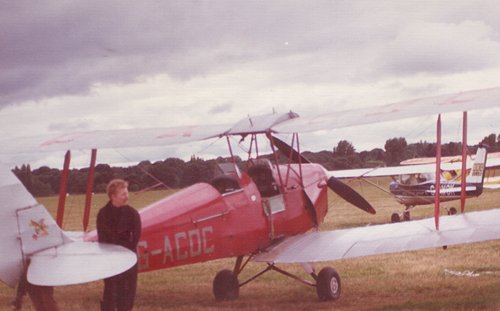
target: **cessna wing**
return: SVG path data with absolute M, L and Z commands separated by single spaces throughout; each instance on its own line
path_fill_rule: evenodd
M 273 263 L 309 263 L 372 255 L 406 251 L 491 240 L 500 239 L 500 209 L 466 213 L 461 215 L 445 216 L 440 218 L 441 225 L 440 230 L 435 230 L 434 219 L 424 219 L 410 222 L 387 224 L 321 232 L 318 231 L 286 238 L 253 257 L 253 261 Z
M 412 165 L 431 164 L 435 165 L 436 161 L 435 157 L 422 157 L 418 158 L 414 158 L 405 160 L 400 163 L 402 165 Z M 492 153 L 487 153 L 487 164 L 489 163 L 488 167 L 493 167 L 500 166 L 500 152 L 496 152 Z M 446 157 L 441 157 L 441 164 L 448 163 L 454 163 L 458 162 L 461 163 L 461 156 L 450 156 Z
M 436 164 L 417 164 L 415 165 L 406 165 L 387 167 L 364 168 L 356 169 L 339 170 L 333 171 L 328 171 L 328 175 L 338 178 L 351 178 L 374 177 L 395 176 L 409 174 L 430 173 L 434 173 L 436 170 Z M 441 170 L 446 171 L 457 170 L 461 170 L 461 162 L 446 162 L 441 164 Z M 488 157 L 486 164 L 486 168 L 492 168 L 500 166 L 500 158 L 492 158 Z M 469 169 L 473 166 L 473 161 L 467 161 L 467 168 Z
M 398 175 L 407 174 L 415 174 L 429 172 L 435 172 L 435 165 L 427 164 L 429 165 L 417 165 L 405 166 L 383 167 L 370 168 L 352 169 L 344 170 L 328 171 L 328 175 L 338 178 L 352 178 L 375 177 L 394 176 Z

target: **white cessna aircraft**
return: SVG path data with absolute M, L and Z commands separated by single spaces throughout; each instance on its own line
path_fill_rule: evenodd
M 338 178 L 359 179 L 365 181 L 378 188 L 393 195 L 397 202 L 405 206 L 402 217 L 397 213 L 392 213 L 391 222 L 398 222 L 402 219 L 406 221 L 410 220 L 410 210 L 416 206 L 434 204 L 436 192 L 436 158 L 416 158 L 401 162 L 401 166 L 367 168 L 330 171 L 329 175 Z M 479 147 L 476 156 L 467 159 L 465 167 L 469 172 L 465 177 L 465 198 L 480 197 L 484 188 L 491 189 L 498 189 L 500 185 L 496 180 L 497 176 L 487 176 L 487 170 L 492 171 L 500 167 L 500 160 L 499 153 L 487 154 L 487 147 Z M 462 161 L 460 156 L 442 158 L 440 169 L 440 202 L 447 202 L 461 199 L 462 185 Z M 371 178 L 387 176 L 393 178 L 388 190 L 368 180 Z M 446 209 L 449 215 L 458 213 L 456 207 L 451 207 Z

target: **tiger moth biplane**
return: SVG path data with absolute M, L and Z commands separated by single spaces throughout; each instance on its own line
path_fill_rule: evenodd
M 229 151 L 233 157 L 230 136 L 247 137 L 250 143 L 248 166 L 242 169 L 233 164 L 225 165 L 222 174 L 209 183 L 197 183 L 140 210 L 142 231 L 137 255 L 119 246 L 99 243 L 95 232 L 86 232 L 82 238 L 61 229 L 62 209 L 58 209 L 57 222 L 28 192 L 8 168 L 0 169 L 0 231 L 3 237 L 0 241 L 0 249 L 6 256 L 0 257 L 0 280 L 14 287 L 21 275 L 24 262 L 30 257 L 27 278 L 33 284 L 54 286 L 84 283 L 115 275 L 138 263 L 142 272 L 230 257 L 236 258 L 234 267 L 217 273 L 213 282 L 213 292 L 217 300 L 238 298 L 240 288 L 265 272 L 275 271 L 314 287 L 320 300 L 335 300 L 341 296 L 340 275 L 330 266 L 316 272 L 315 263 L 339 259 L 498 239 L 500 235 L 500 209 L 431 218 L 407 223 L 387 224 L 329 231 L 318 230 L 328 210 L 327 191 L 331 189 L 364 212 L 375 213 L 375 209 L 360 195 L 317 164 L 311 163 L 300 154 L 298 132 L 351 126 L 393 120 L 421 115 L 500 106 L 500 87 L 419 99 L 366 109 L 337 112 L 312 118 L 299 118 L 296 113 L 273 114 L 244 119 L 234 125 L 196 126 L 158 129 L 93 131 L 46 137 L 30 137 L 2 141 L 2 153 L 83 149 L 93 150 L 89 173 L 92 177 L 97 149 L 179 144 L 199 140 L 227 137 Z M 241 273 L 250 260 L 266 264 L 261 273 L 240 281 Z M 311 278 L 307 280 L 283 270 L 280 264 L 302 264 Z M 272 150 L 272 157 L 267 159 L 258 155 L 257 136 L 266 137 Z M 36 228 L 30 225 L 32 221 L 44 224 L 44 233 L 33 238 Z M 275 135 L 291 134 L 291 143 L 286 143 Z M 70 155 L 68 151 L 62 176 L 68 171 Z M 84 230 L 88 222 L 88 203 L 85 208 Z M 90 177 L 88 191 L 89 198 L 93 187 Z M 279 155 L 285 156 L 286 162 L 280 162 Z M 62 186 L 61 199 L 66 195 Z

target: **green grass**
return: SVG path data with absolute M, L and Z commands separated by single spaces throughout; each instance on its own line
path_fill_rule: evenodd
M 240 289 L 240 299 L 229 302 L 215 302 L 212 293 L 212 279 L 219 270 L 232 268 L 235 259 L 225 259 L 140 274 L 135 310 L 326 310 L 500 310 L 500 240 L 452 247 L 445 250 L 439 248 L 396 254 L 373 256 L 323 263 L 316 268 L 332 265 L 340 273 L 342 280 L 342 296 L 337 302 L 319 302 L 314 288 L 306 286 L 271 271 Z M 389 222 L 392 211 L 401 211 L 401 207 L 388 195 L 370 186 L 353 182 L 353 186 L 375 206 L 378 214 L 370 215 L 359 211 L 330 192 L 329 212 L 321 229 L 325 230 Z M 98 310 L 102 287 L 102 281 L 82 285 L 58 287 L 55 294 L 61 310 Z M 78 230 L 82 228 L 81 217 L 84 201 L 83 196 L 68 196 L 67 201 L 67 213 L 63 228 Z M 481 197 L 468 200 L 466 209 L 470 211 L 499 207 L 500 191 L 485 191 Z M 139 208 L 171 193 L 165 190 L 131 195 L 131 204 Z M 0 284 L 0 310 L 9 310 L 9 304 L 15 294 L 15 290 Z M 90 224 L 93 229 L 97 211 L 106 201 L 105 195 L 95 195 L 93 204 Z M 412 218 L 430 217 L 434 214 L 431 206 L 415 208 L 412 212 Z M 246 279 L 264 267 L 260 264 L 250 262 L 240 279 Z M 477 277 L 463 277 L 446 274 L 445 269 L 456 271 L 473 271 L 481 274 Z M 39 199 L 51 212 L 56 213 L 57 197 Z M 287 270 L 306 277 L 300 266 L 286 265 Z M 25 299 L 25 310 L 32 310 L 29 299 Z M 444 206 L 458 206 L 454 201 Z

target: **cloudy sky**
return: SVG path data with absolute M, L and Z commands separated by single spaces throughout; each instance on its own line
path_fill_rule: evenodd
M 232 1 L 15 1 L 0 0 L 0 127 L 3 137 L 99 129 L 174 126 L 178 125 L 230 123 L 250 115 L 293 110 L 301 115 L 356 108 L 439 94 L 500 86 L 500 1 L 490 1 L 260 1 L 254 0 Z M 433 139 L 436 118 L 426 117 L 398 123 L 358 127 L 308 135 L 309 141 L 302 139 L 302 150 L 330 150 L 341 138 L 351 141 L 358 151 L 383 146 L 387 138 L 404 136 L 410 142 Z M 218 153 L 209 143 L 199 146 L 114 152 L 115 158 L 101 157 L 101 161 L 124 162 L 199 154 L 207 157 Z M 491 133 L 499 133 L 500 109 L 470 113 L 470 143 Z M 460 114 L 442 117 L 447 140 L 460 141 Z M 34 165 L 62 163 L 62 156 L 45 155 Z M 17 156 L 16 161 L 32 161 Z

